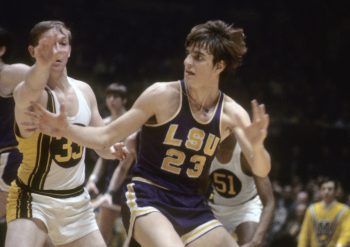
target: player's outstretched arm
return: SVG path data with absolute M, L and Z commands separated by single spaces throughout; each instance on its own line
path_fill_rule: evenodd
M 247 112 L 243 108 L 239 108 L 238 113 L 234 114 L 235 116 L 236 127 L 233 130 L 245 156 L 249 164 L 254 175 L 258 176 L 263 177 L 267 176 L 271 168 L 271 161 L 270 156 L 266 149 L 265 150 L 264 141 L 267 136 L 267 131 L 269 123 L 269 117 L 265 110 L 265 106 L 262 104 L 259 105 L 257 101 L 253 99 L 252 103 L 252 113 L 253 111 L 252 121 L 251 121 Z
M 48 135 L 59 137 L 64 137 L 92 149 L 101 150 L 109 148 L 115 143 L 125 139 L 129 135 L 137 130 L 150 118 L 156 115 L 155 110 L 159 104 L 159 92 L 157 87 L 151 86 L 141 94 L 141 95 L 135 102 L 133 106 L 130 110 L 120 117 L 107 125 L 98 127 L 85 127 L 72 124 L 68 121 L 63 103 L 59 113 L 52 113 L 48 111 L 38 103 L 32 101 L 32 107 L 35 112 L 27 112 L 34 118 L 36 118 L 36 122 L 40 131 Z

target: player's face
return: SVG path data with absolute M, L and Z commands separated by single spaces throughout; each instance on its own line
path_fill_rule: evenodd
M 118 111 L 117 112 L 123 108 L 124 106 L 124 100 L 118 95 L 114 94 L 110 94 L 106 96 L 106 105 L 110 112 L 114 111 Z
M 65 69 L 67 63 L 70 56 L 71 51 L 71 47 L 69 41 L 69 36 L 68 31 L 62 28 L 60 29 L 56 28 L 52 28 L 43 34 L 42 37 L 46 35 L 56 35 L 56 40 L 55 49 L 56 49 L 61 52 L 59 57 L 58 58 L 52 65 L 51 70 L 56 71 L 61 71 Z
M 188 47 L 186 51 L 187 53 L 186 57 L 184 61 L 184 78 L 186 82 L 203 83 L 207 81 L 218 80 L 218 74 L 213 63 L 213 55 L 209 53 L 209 51 L 204 47 L 196 46 Z
M 321 190 L 321 196 L 325 202 L 326 201 L 328 203 L 332 202 L 334 200 L 336 192 L 335 190 L 335 186 L 334 182 L 330 181 L 323 184 L 322 183 Z

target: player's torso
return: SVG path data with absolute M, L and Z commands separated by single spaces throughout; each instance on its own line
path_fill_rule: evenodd
M 218 100 L 213 114 L 207 122 L 201 122 L 194 118 L 190 108 L 185 89 L 184 82 L 181 82 L 181 90 L 178 111 L 166 122 L 161 124 L 145 125 L 142 127 L 140 139 L 140 150 L 137 163 L 133 169 L 134 176 L 139 176 L 148 179 L 158 185 L 177 192 L 190 194 L 197 193 L 201 189 L 201 185 L 202 180 L 206 180 L 211 162 L 214 156 L 217 146 L 220 141 L 220 126 L 223 98 L 223 94 L 221 94 Z
M 18 176 L 21 181 L 28 186 L 36 190 L 65 190 L 74 188 L 83 184 L 85 177 L 85 166 L 84 162 L 85 156 L 85 148 L 65 138 L 59 138 L 51 137 L 37 132 L 28 138 L 22 138 L 17 134 L 17 139 L 19 143 L 19 148 L 23 154 L 23 160 L 18 172 Z M 89 125 L 91 117 L 91 111 L 85 97 L 80 89 L 78 88 L 74 79 L 69 78 L 69 82 L 76 94 L 78 107 L 77 113 L 73 116 L 69 117 L 69 121 L 75 124 L 85 126 Z M 47 88 L 48 100 L 47 109 L 53 112 L 59 111 L 59 102 L 55 93 Z

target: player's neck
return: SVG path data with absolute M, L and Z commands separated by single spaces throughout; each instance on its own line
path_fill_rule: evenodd
M 220 93 L 218 89 L 219 88 L 205 86 L 199 87 L 193 87 L 185 83 L 186 87 L 187 96 L 192 109 L 196 111 L 202 111 L 206 113 L 208 113 L 212 107 L 216 105 Z
M 48 81 L 48 85 L 50 88 L 54 88 L 58 87 L 62 89 L 63 90 L 68 87 L 69 87 L 67 73 L 66 75 L 66 70 L 62 71 L 64 72 L 51 72 Z
M 335 199 L 331 199 L 333 200 L 323 200 L 323 202 L 326 208 L 328 208 L 332 206 L 335 201 Z

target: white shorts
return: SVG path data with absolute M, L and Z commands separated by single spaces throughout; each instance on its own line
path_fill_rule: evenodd
M 8 213 L 7 217 L 11 218 L 9 221 L 15 220 L 17 218 L 35 218 L 40 220 L 45 224 L 48 231 L 48 234 L 51 240 L 54 245 L 61 245 L 69 243 L 81 238 L 94 231 L 98 230 L 98 225 L 97 225 L 94 212 L 90 202 L 90 197 L 85 188 L 83 193 L 77 196 L 65 198 L 55 198 L 34 193 L 31 193 L 31 216 L 27 217 L 20 217 L 16 216 L 16 203 L 13 199 L 16 199 L 15 192 L 13 197 L 11 187 L 10 192 L 10 196 L 8 204 Z
M 213 204 L 212 202 L 209 202 L 210 208 L 211 206 L 213 212 L 216 217 L 224 226 L 229 232 L 229 233 L 233 233 L 239 225 L 245 222 L 259 222 L 263 207 L 263 206 L 259 197 L 260 196 L 256 196 L 256 197 L 243 204 L 232 206 L 226 206 Z

